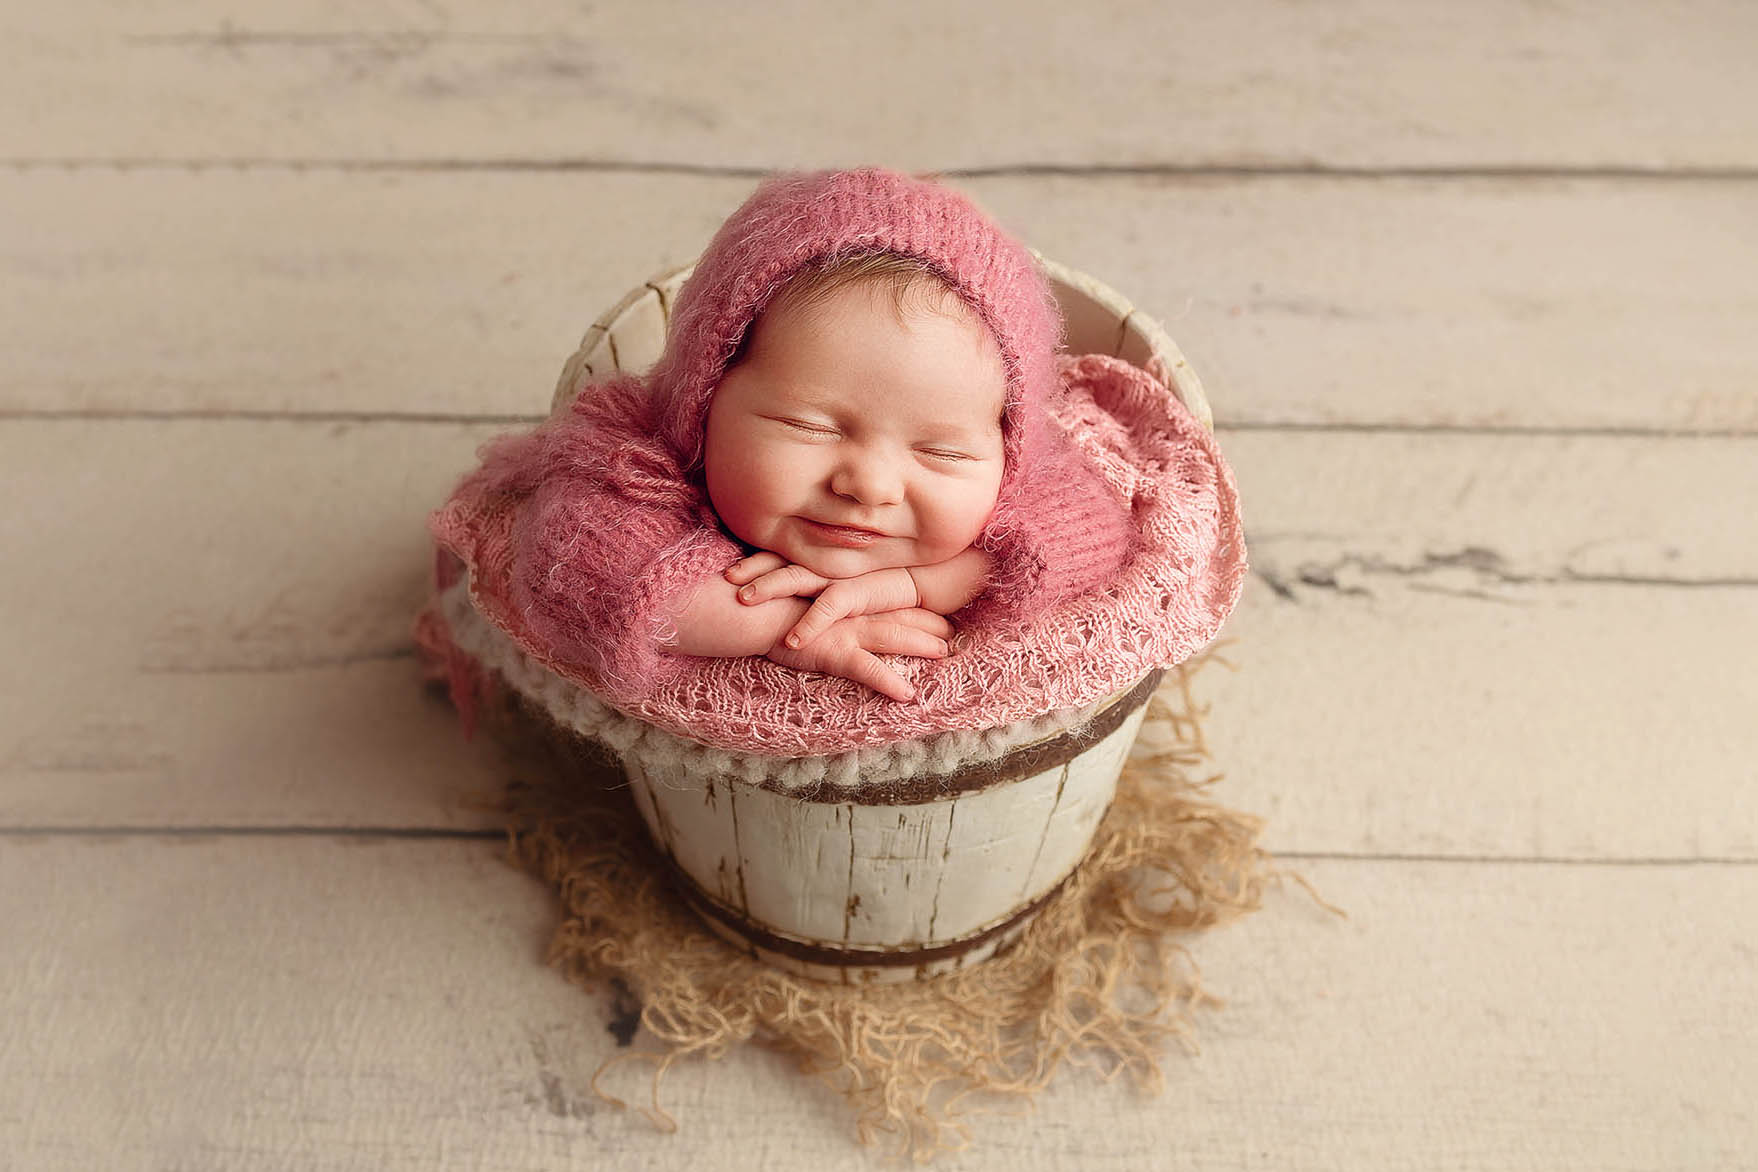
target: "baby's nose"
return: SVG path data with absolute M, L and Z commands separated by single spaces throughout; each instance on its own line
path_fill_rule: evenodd
M 831 487 L 834 494 L 872 506 L 894 504 L 902 500 L 902 471 L 888 454 L 872 451 L 850 450 L 840 461 L 832 476 Z

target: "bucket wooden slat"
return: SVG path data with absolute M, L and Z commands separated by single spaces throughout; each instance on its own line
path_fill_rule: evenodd
M 1122 725 L 1068 764 L 1069 782 L 1064 785 L 1054 817 L 1057 834 L 1044 836 L 1017 900 L 1025 904 L 1050 890 L 1082 860 L 1115 791 L 1115 785 L 1147 711 L 1145 705 L 1134 712 Z M 1083 771 L 1093 779 L 1093 784 L 1076 784 Z
M 934 920 L 938 880 L 949 852 L 949 834 L 958 803 L 954 801 L 912 806 L 852 806 L 851 867 L 847 880 L 846 927 L 842 941 L 851 946 L 893 946 L 903 942 L 936 943 Z
M 665 845 L 676 863 L 708 894 L 724 905 L 743 908 L 745 904 L 743 885 L 744 870 L 739 851 L 737 821 L 733 813 L 733 798 L 726 780 L 709 777 L 691 779 L 681 786 L 642 770 L 642 781 L 631 783 L 647 788 L 650 802 L 667 837 Z
M 741 857 L 746 877 L 744 911 L 753 919 L 811 939 L 842 940 L 846 926 L 846 894 L 851 865 L 851 827 L 854 809 L 850 803 L 801 802 L 751 785 L 736 790 Z

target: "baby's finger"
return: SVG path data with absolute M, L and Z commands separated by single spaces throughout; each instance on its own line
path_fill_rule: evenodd
M 883 654 L 894 654 L 936 659 L 946 657 L 950 650 L 946 641 L 926 631 L 886 618 L 871 621 L 871 625 L 861 644 L 867 651 Z
M 950 621 L 938 613 L 918 607 L 913 607 L 887 613 L 885 617 L 937 637 L 943 640 L 950 640 L 956 629 Z
M 850 607 L 839 599 L 835 591 L 828 591 L 818 596 L 807 611 L 785 637 L 786 646 L 798 648 L 811 642 L 841 618 L 845 618 Z
M 800 565 L 784 564 L 780 568 L 772 569 L 739 589 L 738 598 L 743 603 L 754 604 L 777 598 L 817 595 L 830 581 Z
M 856 649 L 844 677 L 899 702 L 908 702 L 914 699 L 915 692 L 900 676 L 869 652 Z
M 724 572 L 725 578 L 735 585 L 742 585 L 787 564 L 783 557 L 767 550 L 746 557 L 735 563 Z

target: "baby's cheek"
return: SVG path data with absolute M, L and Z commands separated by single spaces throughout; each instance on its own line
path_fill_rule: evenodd
M 942 514 L 936 527 L 941 544 L 947 547 L 944 556 L 951 556 L 961 551 L 975 541 L 985 527 L 997 501 L 998 485 L 992 483 L 964 482 L 953 487 L 942 501 Z
M 968 485 L 963 498 L 967 504 L 975 528 L 979 531 L 983 528 L 998 502 L 1000 483 L 1000 475 L 997 471 Z
M 723 468 L 720 475 L 708 477 L 709 503 L 721 520 L 736 536 L 748 542 L 759 543 L 752 532 L 762 516 L 761 496 L 750 479 L 738 475 L 731 470 Z
M 723 468 L 708 473 L 706 477 L 711 505 L 722 514 L 742 512 L 750 499 L 749 480 L 736 474 L 732 469 Z

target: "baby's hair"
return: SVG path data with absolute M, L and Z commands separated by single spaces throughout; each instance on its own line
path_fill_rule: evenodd
M 954 288 L 931 267 L 920 260 L 893 251 L 874 251 L 821 258 L 806 265 L 771 300 L 763 312 L 785 307 L 790 312 L 808 312 L 828 301 L 837 292 L 856 285 L 874 285 L 888 293 L 900 322 L 911 310 L 945 311 L 948 303 L 963 304 Z M 754 329 L 749 326 L 727 365 L 737 365 L 746 355 Z
M 922 261 L 896 252 L 878 251 L 822 259 L 810 264 L 793 278 L 773 299 L 772 305 L 785 304 L 793 310 L 810 310 L 846 287 L 865 284 L 883 287 L 892 297 L 894 307 L 900 316 L 911 308 L 940 308 L 947 298 L 958 296 L 951 286 Z

